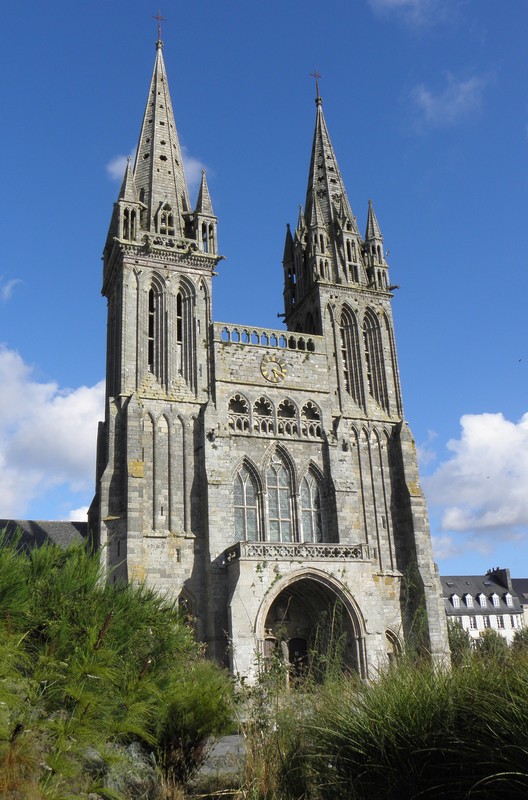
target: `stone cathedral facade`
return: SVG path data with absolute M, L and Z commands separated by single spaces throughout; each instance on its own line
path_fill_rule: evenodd
M 349 203 L 318 96 L 306 200 L 293 232 L 288 226 L 283 258 L 285 330 L 260 329 L 248 324 L 215 323 L 212 317 L 212 281 L 218 261 L 217 224 L 204 173 L 196 204 L 190 203 L 164 62 L 162 41 L 157 42 L 154 68 L 134 166 L 129 163 L 112 216 L 104 253 L 103 293 L 108 303 L 107 388 L 105 420 L 99 428 L 96 493 L 89 516 L 90 535 L 101 550 L 110 580 L 144 581 L 178 599 L 190 614 L 209 655 L 250 678 L 274 648 L 298 670 L 308 665 L 316 647 L 328 647 L 328 622 L 339 610 L 343 660 L 367 679 L 405 645 L 416 607 L 425 608 L 427 645 L 434 657 L 443 658 L 448 650 L 445 618 L 438 576 L 433 561 L 426 505 L 419 483 L 415 447 L 403 413 L 391 308 L 391 286 L 380 227 L 369 203 L 365 236 L 361 235 Z

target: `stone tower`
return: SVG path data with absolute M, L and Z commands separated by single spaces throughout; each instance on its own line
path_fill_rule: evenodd
M 178 599 L 192 619 L 211 656 L 250 678 L 274 649 L 298 671 L 307 670 L 338 635 L 344 664 L 368 678 L 404 646 L 418 608 L 425 610 L 422 637 L 435 658 L 446 657 L 447 635 L 438 577 L 433 563 L 426 505 L 419 483 L 414 444 L 403 415 L 391 310 L 391 289 L 380 227 L 370 202 L 364 238 L 352 212 L 327 129 L 319 95 L 305 206 L 293 235 L 288 226 L 283 259 L 286 331 L 211 321 L 211 281 L 217 261 L 217 225 L 204 173 L 195 209 L 191 210 L 160 41 L 133 169 L 129 162 L 112 218 L 104 253 L 103 293 L 108 299 L 107 394 L 105 420 L 99 431 L 96 493 L 89 517 L 92 535 L 101 552 L 110 580 L 143 580 Z

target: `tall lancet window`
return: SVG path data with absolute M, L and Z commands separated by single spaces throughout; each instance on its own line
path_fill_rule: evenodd
M 176 334 L 177 356 L 177 371 L 186 382 L 191 389 L 195 389 L 194 348 L 193 300 L 194 296 L 194 289 L 182 282 L 176 297 Z
M 148 293 L 148 336 L 147 359 L 149 371 L 157 378 L 160 383 L 165 383 L 166 377 L 166 321 L 165 294 L 161 285 L 155 280 L 153 280 Z
M 342 360 L 345 389 L 359 406 L 364 406 L 364 401 L 358 327 L 355 315 L 346 307 L 342 313 L 340 330 L 341 336 Z
M 274 454 L 267 472 L 268 513 L 269 541 L 293 542 L 293 534 L 292 495 L 290 473 L 283 461 L 278 455 Z
M 302 540 L 305 542 L 312 542 L 319 543 L 323 541 L 323 530 L 321 504 L 321 494 L 320 487 L 315 475 L 310 471 L 303 479 L 301 483 L 301 490 L 300 494 L 301 508 Z
M 389 407 L 387 385 L 380 325 L 377 316 L 371 309 L 367 309 L 365 314 L 363 330 L 364 338 L 365 360 L 369 392 L 376 402 L 389 414 Z
M 258 491 L 257 484 L 255 479 L 245 464 L 238 473 L 234 481 L 234 506 L 235 528 L 235 537 L 236 541 L 256 541 L 260 539 L 260 525 Z

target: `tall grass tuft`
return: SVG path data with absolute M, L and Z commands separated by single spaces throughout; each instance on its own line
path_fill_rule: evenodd
M 291 770 L 302 769 L 303 776 L 309 774 L 309 796 L 329 800 L 339 797 L 345 800 L 389 800 L 439 798 L 457 800 L 464 798 L 520 798 L 528 793 L 528 659 L 525 653 L 503 659 L 483 658 L 477 653 L 460 668 L 449 672 L 403 662 L 373 685 L 359 687 L 346 681 L 325 687 L 305 725 L 305 750 L 291 765 Z

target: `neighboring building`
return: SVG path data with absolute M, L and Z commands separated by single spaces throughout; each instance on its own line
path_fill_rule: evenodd
M 379 224 L 369 202 L 365 237 L 361 236 L 345 190 L 318 96 L 306 201 L 294 232 L 287 230 L 283 263 L 286 330 L 261 329 L 249 324 L 225 324 L 212 321 L 212 281 L 219 259 L 217 224 L 204 173 L 195 208 L 190 203 L 160 40 L 134 165 L 128 164 L 104 248 L 103 293 L 108 302 L 107 392 L 105 421 L 99 425 L 97 489 L 90 513 L 90 530 L 112 580 L 144 581 L 180 599 L 195 620 L 197 633 L 211 657 L 228 663 L 235 674 L 254 676 L 259 660 L 277 646 L 296 665 L 308 663 L 311 651 L 324 637 L 319 629 L 339 605 L 346 642 L 344 661 L 363 676 L 374 675 L 405 642 L 415 607 L 425 601 L 428 645 L 434 658 L 447 658 L 447 627 L 432 552 L 426 504 L 420 487 L 414 441 L 404 420 L 391 308 L 391 285 Z M 258 275 L 251 276 L 251 251 L 247 256 L 248 306 L 258 293 Z M 412 573 L 412 588 L 402 586 L 402 576 Z
M 517 596 L 523 610 L 524 627 L 528 627 L 528 578 L 512 578 L 512 585 L 514 592 Z
M 517 631 L 524 626 L 524 604 L 526 600 L 520 598 L 515 584 L 521 584 L 520 580 L 512 580 L 508 569 L 495 568 L 490 570 L 483 576 L 441 576 L 446 615 L 449 622 L 457 620 L 473 639 L 477 639 L 488 629 L 494 630 L 506 639 L 510 645 Z M 528 583 L 524 578 L 523 583 Z
M 69 521 L 13 520 L 5 519 L 0 521 L 0 531 L 5 531 L 9 540 L 20 535 L 20 546 L 27 548 L 37 547 L 47 544 L 56 544 L 65 548 L 74 544 L 81 544 L 87 542 L 88 528 L 87 522 Z

